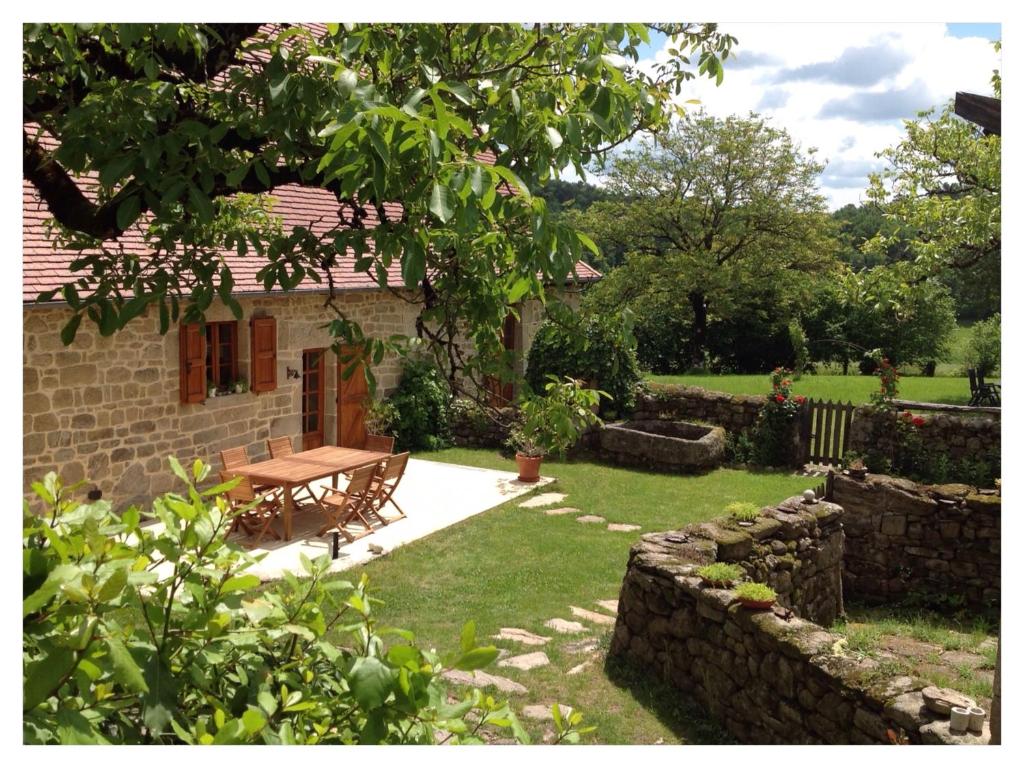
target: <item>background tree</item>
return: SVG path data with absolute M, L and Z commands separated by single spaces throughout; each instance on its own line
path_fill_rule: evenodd
M 681 48 L 699 56 L 699 72 L 718 79 L 733 39 L 704 24 L 328 24 L 323 32 L 305 26 L 238 24 L 28 24 L 23 35 L 23 172 L 52 212 L 59 242 L 84 254 L 71 265 L 79 277 L 60 292 L 74 313 L 62 336 L 69 343 L 84 316 L 108 336 L 153 305 L 163 331 L 180 318 L 199 320 L 217 296 L 237 313 L 230 269 L 220 255 L 227 249 L 265 261 L 259 275 L 265 286 L 292 289 L 304 280 L 328 283 L 332 335 L 376 363 L 395 343 L 368 338 L 334 298 L 329 269 L 334 264 L 369 273 L 388 289 L 413 289 L 420 309 L 418 333 L 430 342 L 452 383 L 461 387 L 460 370 L 474 381 L 500 358 L 499 328 L 512 303 L 544 294 L 543 284 L 563 282 L 592 243 L 549 215 L 545 201 L 531 195 L 553 171 L 570 166 L 578 169 L 642 131 L 658 131 L 679 111 L 670 99 L 693 74 L 682 54 L 646 73 L 635 66 L 652 28 L 678 39 Z M 282 232 L 261 197 L 283 183 L 324 187 L 336 195 L 342 224 L 321 236 L 305 226 Z M 142 238 L 151 253 L 143 259 L 116 248 L 125 233 Z M 403 285 L 387 285 L 386 268 L 400 261 Z M 474 342 L 475 356 L 458 344 L 459 335 Z M 401 202 L 401 213 L 389 216 L 385 202 Z M 87 193 L 75 182 L 86 175 L 94 181 Z M 493 166 L 481 157 L 490 151 L 497 155 Z
M 574 221 L 604 248 L 629 251 L 627 261 L 591 291 L 593 305 L 630 305 L 637 315 L 637 335 L 639 340 L 646 307 L 663 318 L 673 315 L 680 319 L 672 325 L 687 337 L 675 339 L 688 366 L 704 367 L 715 362 L 711 359 L 712 329 L 721 337 L 723 319 L 752 320 L 751 310 L 760 306 L 783 333 L 795 307 L 807 293 L 810 277 L 835 267 L 833 228 L 816 183 L 823 166 L 800 149 L 785 130 L 771 127 L 759 116 L 718 118 L 701 113 L 685 116 L 668 132 L 612 160 L 607 187 L 621 199 L 595 203 Z M 765 361 L 752 361 L 748 367 L 763 368 Z

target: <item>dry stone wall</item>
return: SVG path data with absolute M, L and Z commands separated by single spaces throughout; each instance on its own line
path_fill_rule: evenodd
M 738 433 L 753 427 L 765 400 L 763 396 L 736 395 L 706 390 L 701 387 L 673 385 L 656 385 L 650 385 L 639 393 L 632 418 L 641 421 L 657 420 L 676 421 L 700 421 L 723 427 L 728 431 Z
M 913 596 L 961 599 L 970 607 L 997 607 L 1000 601 L 1001 531 L 1001 497 L 994 491 L 978 490 L 966 485 L 954 484 L 931 486 L 919 485 L 905 479 L 869 474 L 862 481 L 839 473 L 832 478 L 832 499 L 845 510 L 846 550 L 844 558 L 844 585 L 848 595 L 866 599 L 895 600 Z
M 890 674 L 875 659 L 859 659 L 842 653 L 841 636 L 822 628 L 842 611 L 841 566 L 843 550 L 843 509 L 835 504 L 792 499 L 762 511 L 762 520 L 752 529 L 742 531 L 724 520 L 712 521 L 673 532 L 647 535 L 632 549 L 622 589 L 610 653 L 652 672 L 699 702 L 742 743 L 886 744 L 895 739 L 911 743 L 988 743 L 989 734 L 951 736 L 947 720 L 930 715 L 921 692 L 928 683 L 908 676 Z M 753 611 L 735 602 L 733 591 L 705 586 L 695 572 L 698 565 L 718 560 L 739 562 L 750 577 L 773 584 L 780 593 L 779 606 L 767 611 Z
M 1001 418 L 993 414 L 970 417 L 939 413 L 925 416 L 924 424 L 915 428 L 928 452 L 945 455 L 952 463 L 967 459 L 986 459 L 999 456 L 1001 449 Z M 874 450 L 887 450 L 892 448 L 888 440 L 895 434 L 891 422 L 892 416 L 868 406 L 862 406 L 855 409 L 851 428 L 849 450 L 864 454 Z

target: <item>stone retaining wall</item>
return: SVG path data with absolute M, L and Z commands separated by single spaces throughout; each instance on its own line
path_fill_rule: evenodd
M 843 655 L 840 636 L 809 619 L 830 623 L 842 610 L 840 571 L 843 547 L 842 508 L 825 502 L 806 505 L 794 498 L 767 510 L 755 528 L 744 531 L 721 520 L 687 527 L 681 531 L 646 535 L 632 550 L 619 598 L 619 611 L 610 653 L 652 672 L 696 699 L 742 743 L 890 743 L 894 738 L 911 743 L 987 743 L 990 734 L 951 736 L 947 720 L 936 720 L 925 707 L 921 691 L 926 681 L 890 674 L 874 660 Z M 695 574 L 698 565 L 716 560 L 740 562 L 750 577 L 772 583 L 780 593 L 779 605 L 768 611 L 751 611 L 734 602 L 732 590 L 707 588 Z
M 997 607 L 1000 599 L 1000 552 L 1001 498 L 995 491 L 980 491 L 962 484 L 923 486 L 904 479 L 869 474 L 863 481 L 839 473 L 832 478 L 832 500 L 845 510 L 846 549 L 844 559 L 844 585 L 848 595 L 860 598 L 894 600 L 917 594 L 928 597 L 962 598 L 971 607 Z
M 636 405 L 632 418 L 638 420 L 699 421 L 719 426 L 736 433 L 752 428 L 765 401 L 764 396 L 735 395 L 691 386 L 650 384 L 638 393 Z
M 453 406 L 450 416 L 449 423 L 453 443 L 460 447 L 495 448 L 503 447 L 508 437 L 508 430 L 483 413 L 479 407 L 468 401 L 457 401 Z M 500 409 L 500 419 L 506 423 L 511 423 L 514 412 L 512 408 Z
M 1001 450 L 1001 420 L 997 415 L 961 416 L 940 413 L 936 414 L 923 414 L 924 424 L 915 428 L 928 452 L 946 455 L 952 463 L 967 459 L 985 459 L 998 458 Z M 895 434 L 891 422 L 891 417 L 869 406 L 860 406 L 855 410 L 851 426 L 849 450 L 864 454 L 873 450 L 889 448 L 886 439 Z
M 689 473 L 708 470 L 719 466 L 724 457 L 726 445 L 725 429 L 718 427 L 699 426 L 683 422 L 659 421 L 642 421 L 634 419 L 630 421 L 606 424 L 589 441 L 591 453 L 600 459 L 621 466 L 632 466 L 652 470 L 680 473 Z

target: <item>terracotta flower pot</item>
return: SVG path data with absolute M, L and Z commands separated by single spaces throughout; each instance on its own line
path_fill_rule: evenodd
M 524 482 L 536 482 L 540 479 L 539 470 L 543 456 L 530 457 L 517 452 L 516 457 L 519 473 L 518 480 Z
M 768 610 L 775 604 L 775 600 L 756 601 L 746 600 L 739 598 L 738 599 L 743 607 L 753 610 Z

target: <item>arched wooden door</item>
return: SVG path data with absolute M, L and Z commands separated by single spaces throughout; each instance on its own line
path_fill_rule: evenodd
M 341 375 L 348 365 L 339 359 L 337 370 L 337 419 L 337 444 L 342 447 L 363 448 L 367 435 L 365 420 L 368 397 L 368 387 L 361 363 L 346 381 Z

